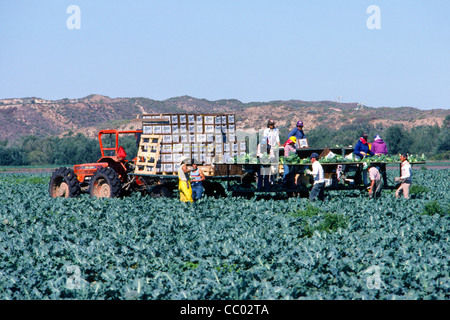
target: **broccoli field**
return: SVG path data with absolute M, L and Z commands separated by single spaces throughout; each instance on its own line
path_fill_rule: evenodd
M 117 199 L 94 199 L 85 194 L 78 198 L 49 198 L 48 193 L 49 173 L 0 173 L 0 299 L 7 300 L 81 299 L 86 300 L 131 299 L 146 300 L 293 300 L 298 299 L 349 300 L 421 300 L 450 298 L 449 258 L 450 224 L 450 169 L 426 170 L 413 170 L 411 199 L 396 199 L 392 190 L 383 190 L 381 198 L 374 200 L 360 191 L 327 191 L 325 201 L 310 203 L 307 198 L 264 199 L 220 198 L 205 198 L 195 204 L 179 202 L 178 198 L 156 199 L 139 194 Z

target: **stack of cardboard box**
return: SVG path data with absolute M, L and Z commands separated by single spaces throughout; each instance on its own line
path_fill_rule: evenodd
M 207 166 L 213 166 L 214 164 L 227 163 L 229 159 L 246 153 L 246 143 L 243 141 L 237 141 L 236 134 L 236 123 L 234 114 L 194 114 L 180 113 L 172 114 L 146 114 L 142 115 L 142 126 L 143 134 L 153 134 L 162 135 L 162 140 L 160 150 L 160 156 L 157 165 L 157 173 L 168 173 L 177 172 L 179 166 L 180 158 L 184 155 L 191 159 L 200 165 Z

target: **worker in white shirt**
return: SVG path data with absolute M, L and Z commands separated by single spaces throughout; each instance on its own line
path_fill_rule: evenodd
M 314 177 L 314 183 L 312 188 L 310 192 L 309 200 L 314 201 L 317 199 L 324 200 L 324 188 L 325 184 L 324 177 L 324 172 L 322 166 L 318 160 L 320 156 L 316 153 L 312 153 L 310 158 L 312 165 L 312 171 L 308 169 L 304 172 L 311 175 Z
M 267 128 L 263 132 L 263 137 L 267 137 L 267 146 L 272 165 L 270 167 L 270 177 L 271 183 L 274 183 L 278 172 L 278 165 L 273 164 L 278 162 L 279 156 L 280 140 L 279 133 L 279 129 L 275 127 L 275 120 L 269 119 L 267 124 Z
M 405 152 L 404 154 L 400 155 L 401 165 L 401 176 L 395 178 L 395 181 L 401 183 L 399 187 L 396 191 L 395 194 L 396 198 L 400 198 L 400 192 L 404 192 L 403 193 L 404 198 L 409 199 L 409 190 L 411 185 L 412 179 L 412 172 L 410 163 L 408 162 L 407 155 Z
M 276 147 L 281 147 L 280 143 L 279 132 L 278 128 L 275 128 L 275 121 L 271 119 L 271 120 L 268 121 L 267 127 L 264 131 L 262 136 L 267 137 L 268 141 L 267 142 L 269 146 L 271 152 Z

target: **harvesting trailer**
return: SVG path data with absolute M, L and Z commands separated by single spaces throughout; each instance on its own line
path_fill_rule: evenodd
M 320 154 L 319 160 L 324 168 L 326 181 L 325 190 L 334 190 L 365 189 L 362 179 L 365 172 L 364 161 L 348 161 L 348 156 L 352 154 L 353 147 L 317 148 L 303 147 L 297 149 L 294 162 L 290 162 L 292 157 L 285 158 L 283 148 L 279 148 L 274 157 L 269 160 L 256 156 L 254 152 L 257 148 L 258 136 L 247 136 L 239 142 L 236 136 L 234 114 L 152 114 L 141 116 L 142 129 L 125 131 L 111 130 L 102 130 L 98 133 L 101 155 L 97 162 L 74 165 L 73 168 L 61 167 L 55 170 L 50 178 L 49 191 L 51 197 L 76 197 L 83 193 L 88 193 L 93 197 L 105 197 L 112 198 L 137 192 L 155 197 L 171 197 L 178 188 L 178 178 L 177 173 L 181 156 L 186 156 L 196 162 L 203 171 L 206 178 L 203 184 L 207 196 L 226 196 L 226 189 L 236 196 L 251 197 L 257 192 L 272 192 L 293 195 L 307 196 L 311 188 L 312 178 L 304 173 L 306 168 L 310 167 L 309 156 L 314 152 Z M 126 134 L 135 134 L 138 150 L 136 157 L 132 160 L 126 160 L 121 154 L 119 137 Z M 280 183 L 284 164 L 288 164 L 295 177 L 295 182 L 287 186 Z M 384 182 L 383 189 L 393 189 L 396 185 L 388 185 L 386 175 L 386 160 L 373 159 L 381 169 Z M 256 188 L 257 182 L 263 172 L 271 171 L 271 183 L 263 188 Z M 425 159 L 418 159 L 410 164 L 423 164 Z M 388 163 L 401 163 L 395 160 Z

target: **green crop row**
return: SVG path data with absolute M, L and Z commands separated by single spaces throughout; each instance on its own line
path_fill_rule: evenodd
M 48 198 L 48 174 L 0 173 L 0 299 L 149 299 L 153 300 L 276 299 L 450 299 L 449 283 L 450 169 L 436 170 L 414 170 L 413 186 L 417 186 L 410 199 L 396 199 L 392 191 L 384 190 L 378 200 L 369 199 L 366 193 L 357 191 L 328 191 L 326 201 L 311 203 L 305 198 L 273 199 L 205 198 L 195 203 L 182 203 L 176 198 L 156 199 L 138 194 L 123 198 L 97 199 L 84 195 L 74 199 Z
M 334 155 L 331 157 L 324 157 L 319 159 L 319 162 L 324 163 L 341 163 L 364 162 L 368 163 L 373 162 L 393 163 L 400 162 L 400 155 L 379 155 L 365 157 L 364 159 L 355 158 L 353 155 L 350 156 Z M 299 158 L 298 154 L 294 154 L 287 157 L 281 157 L 279 161 L 283 164 L 307 164 L 311 163 L 310 158 Z M 410 154 L 412 155 L 408 155 L 408 161 L 412 163 L 421 162 L 425 162 L 428 160 L 424 154 L 418 155 Z
M 337 155 L 335 154 L 330 157 L 323 157 L 319 159 L 319 162 L 324 163 L 340 163 L 365 162 L 369 163 L 372 162 L 376 162 L 393 163 L 400 162 L 400 155 L 378 155 L 367 157 L 363 159 L 355 158 L 355 156 L 351 154 L 348 156 Z M 233 162 L 240 164 L 253 164 L 262 163 L 267 164 L 274 160 L 268 156 L 270 155 L 264 155 L 258 158 L 255 153 L 247 154 L 233 157 Z M 311 164 L 311 160 L 307 157 L 302 159 L 298 154 L 291 152 L 290 156 L 281 156 L 278 161 L 282 164 Z M 425 162 L 428 160 L 424 154 L 421 155 L 411 154 L 408 157 L 408 161 L 412 163 L 421 162 Z

